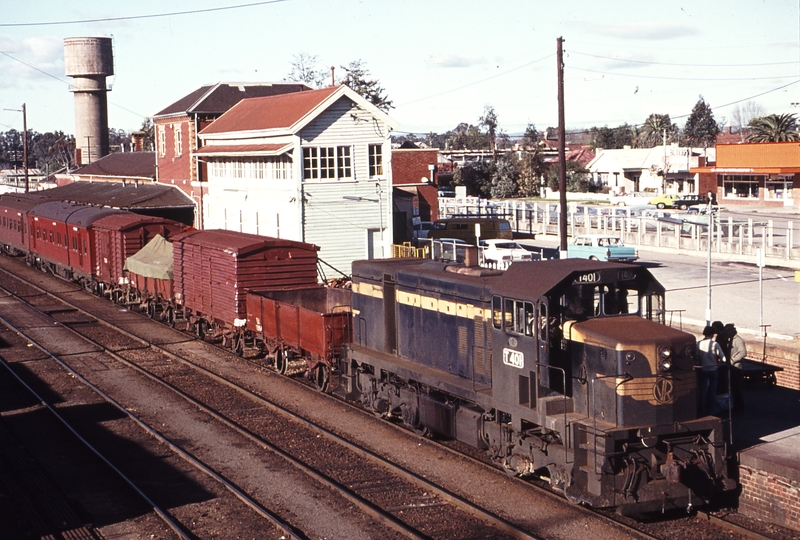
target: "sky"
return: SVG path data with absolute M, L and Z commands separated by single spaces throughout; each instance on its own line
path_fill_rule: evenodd
M 26 104 L 28 129 L 42 133 L 53 131 L 75 132 L 71 79 L 64 74 L 63 39 L 70 37 L 113 37 L 115 75 L 108 77 L 109 127 L 134 132 L 147 118 L 203 85 L 219 82 L 280 82 L 287 77 L 298 54 L 316 55 L 321 69 L 338 68 L 360 59 L 395 104 L 389 114 L 400 124 L 395 133 L 443 133 L 463 122 L 477 125 L 487 106 L 494 107 L 501 132 L 518 135 L 531 123 L 541 130 L 558 125 L 556 44 L 558 36 L 564 39 L 566 129 L 641 124 L 651 113 L 668 114 L 680 127 L 702 94 L 717 120 L 731 124 L 737 107 L 757 106 L 763 114 L 800 113 L 800 0 L 707 0 L 652 2 L 612 0 L 597 1 L 471 0 L 187 0 L 122 2 L 110 0 L 5 2 L 0 19 L 0 131 L 22 130 L 22 103 Z

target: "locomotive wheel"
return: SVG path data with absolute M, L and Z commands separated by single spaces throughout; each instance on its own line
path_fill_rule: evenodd
M 153 302 L 148 302 L 146 309 L 148 318 L 153 319 L 154 319 L 156 312 L 156 304 Z
M 330 386 L 330 369 L 327 365 L 320 363 L 316 368 L 314 372 L 314 380 L 316 388 L 321 392 L 326 393 Z

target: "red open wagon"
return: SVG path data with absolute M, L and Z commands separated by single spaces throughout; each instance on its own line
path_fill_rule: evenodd
M 274 359 L 276 369 L 283 374 L 312 373 L 318 389 L 325 391 L 335 387 L 338 361 L 342 354 L 343 346 L 350 341 L 351 330 L 350 321 L 350 290 L 314 286 L 309 288 L 286 290 L 247 291 L 247 329 L 267 352 L 268 357 Z

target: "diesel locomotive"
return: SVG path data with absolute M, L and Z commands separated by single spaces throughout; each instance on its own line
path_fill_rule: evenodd
M 571 259 L 513 264 L 505 271 L 426 260 L 392 259 L 355 262 L 352 279 L 352 339 L 340 361 L 336 393 L 359 401 L 379 414 L 397 418 L 422 433 L 436 433 L 482 449 L 510 475 L 543 475 L 571 501 L 595 507 L 614 507 L 625 514 L 697 507 L 736 486 L 728 476 L 721 420 L 697 415 L 694 336 L 664 325 L 664 289 L 645 267 Z

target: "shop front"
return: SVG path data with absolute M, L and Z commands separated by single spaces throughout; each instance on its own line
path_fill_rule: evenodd
M 800 143 L 795 142 L 787 143 L 766 143 L 722 144 L 716 146 L 716 163 L 708 166 L 694 168 L 690 171 L 699 175 L 701 194 L 712 190 L 721 204 L 736 205 L 793 206 L 793 186 L 796 175 L 800 174 Z

